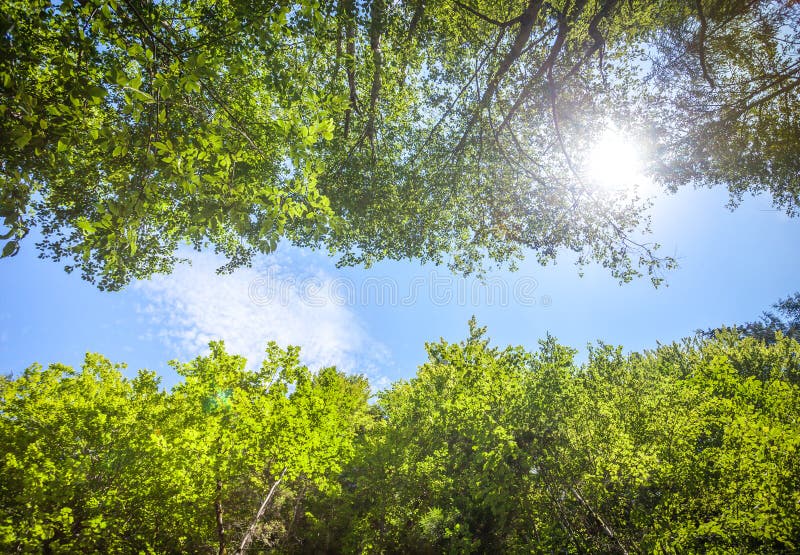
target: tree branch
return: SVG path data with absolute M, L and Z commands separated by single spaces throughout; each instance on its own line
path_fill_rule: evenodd
M 476 85 L 476 89 L 479 88 L 479 75 L 481 71 L 491 55 L 496 52 L 497 48 L 505 33 L 505 29 L 502 29 L 498 34 L 497 38 L 494 45 L 479 62 L 472 77 L 464 84 L 442 115 L 428 133 L 419 150 L 424 151 L 438 130 L 444 122 L 450 115 L 458 102 L 474 81 Z M 422 157 L 417 159 L 421 161 Z
M 383 19 L 385 7 L 384 0 L 373 0 L 371 8 L 371 17 L 369 33 L 370 35 L 370 47 L 372 51 L 373 59 L 373 77 L 370 95 L 368 120 L 366 130 L 372 148 L 373 156 L 375 151 L 374 138 L 375 140 L 375 128 L 376 108 L 380 93 L 382 82 L 383 55 L 380 44 L 383 27 Z
M 513 44 L 502 60 L 498 68 L 488 83 L 483 95 L 454 150 L 456 154 L 460 153 L 466 144 L 471 131 L 481 114 L 494 97 L 500 82 L 520 56 L 529 40 L 544 0 L 529 0 L 527 7 L 518 19 L 520 25 Z
M 551 72 L 556 60 L 562 49 L 567 35 L 573 24 L 580 16 L 587 3 L 587 0 L 578 0 L 573 6 L 558 14 L 558 34 L 548 56 L 534 76 L 530 78 L 504 119 L 500 129 L 505 128 L 512 120 L 525 100 L 531 95 L 537 84 L 537 80 L 541 78 L 546 72 Z M 605 40 L 599 29 L 599 25 L 603 19 L 609 17 L 612 11 L 617 4 L 619 0 L 608 0 L 602 4 L 601 9 L 590 19 L 587 34 L 594 40 L 579 61 L 559 80 L 559 86 L 574 75 L 590 59 L 592 55 L 604 46 Z M 567 12 L 572 13 L 568 19 Z
M 712 89 L 716 87 L 716 83 L 710 73 L 707 61 L 705 44 L 708 30 L 708 23 L 702 8 L 702 0 L 696 0 L 695 3 L 697 9 L 700 26 L 698 38 L 698 50 L 703 77 L 709 84 Z
M 418 0 L 411 20 L 409 25 L 408 34 L 406 40 L 410 42 L 411 41 L 422 18 L 424 14 L 424 6 L 425 8 L 424 0 Z
M 247 132 L 243 128 L 240 122 L 234 115 L 228 106 L 214 90 L 212 86 L 205 80 L 202 80 L 206 91 L 209 96 L 223 111 L 227 115 L 231 122 L 233 127 L 248 143 L 253 149 L 263 155 L 266 155 L 256 144 Z M 180 54 L 175 51 L 170 44 L 157 35 L 136 8 L 130 0 L 123 0 L 133 13 L 141 28 L 155 41 L 159 43 L 171 54 L 177 59 L 181 60 Z
M 348 137 L 351 124 L 352 114 L 354 112 L 359 113 L 355 75 L 355 67 L 356 51 L 355 46 L 356 18 L 354 0 L 340 0 L 339 6 L 345 19 L 345 25 L 346 45 L 345 50 L 346 58 L 345 62 L 349 93 L 349 106 L 345 112 L 344 133 L 344 138 Z
M 573 494 L 576 498 L 587 510 L 600 526 L 606 535 L 616 543 L 624 555 L 628 555 L 628 551 L 613 531 L 593 508 L 587 502 L 580 493 L 577 487 L 572 486 L 570 489 Z
M 491 18 L 469 6 L 457 0 L 454 0 L 454 4 L 458 7 L 468 12 L 486 22 L 499 27 L 508 27 L 520 22 L 524 15 L 524 14 L 510 20 L 505 21 L 501 21 Z

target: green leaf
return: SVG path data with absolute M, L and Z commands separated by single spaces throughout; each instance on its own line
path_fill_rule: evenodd
M 143 53 L 144 53 L 144 48 L 139 44 L 138 43 L 134 43 L 131 47 L 129 47 L 127 51 L 128 55 L 135 58 L 139 56 Z
M 15 128 L 13 133 L 15 146 L 20 149 L 24 148 L 30 141 L 32 137 L 31 131 L 26 127 L 18 125 Z
M 107 95 L 107 91 L 104 87 L 100 86 L 90 86 L 87 90 L 87 94 L 94 99 L 99 101 L 103 99 Z
M 93 224 L 87 220 L 83 218 L 76 220 L 77 227 L 82 230 L 85 234 L 89 235 L 93 234 L 96 230 Z
M 138 100 L 147 104 L 151 104 L 155 102 L 155 99 L 150 94 L 133 87 L 126 87 L 133 93 L 133 97 Z
M 112 81 L 116 84 L 123 87 L 128 85 L 130 81 L 127 75 L 123 69 L 119 68 L 114 68 L 112 71 Z
M 19 245 L 18 241 L 14 240 L 15 241 L 10 241 L 5 244 L 3 248 L 1 258 L 11 257 L 16 255 L 19 250 Z

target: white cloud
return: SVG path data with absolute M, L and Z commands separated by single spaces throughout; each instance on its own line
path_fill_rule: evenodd
M 229 275 L 217 275 L 215 271 L 225 260 L 210 253 L 192 253 L 192 265 L 180 265 L 169 275 L 135 283 L 134 287 L 144 298 L 138 310 L 155 328 L 150 336 L 158 338 L 181 360 L 206 352 L 209 340 L 224 339 L 227 351 L 247 356 L 249 367 L 257 367 L 263 359 L 264 348 L 270 339 L 284 346 L 300 345 L 302 361 L 313 369 L 333 364 L 343 371 L 368 374 L 374 388 L 389 384 L 384 374 L 391 359 L 388 350 L 368 334 L 352 309 L 330 296 L 334 277 L 316 265 L 313 258 L 295 249 L 281 249 L 279 253 L 263 258 L 252 268 L 242 268 Z

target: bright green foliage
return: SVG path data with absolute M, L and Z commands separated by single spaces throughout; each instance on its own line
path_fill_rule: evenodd
M 621 128 L 650 149 L 648 174 L 670 189 L 691 182 L 728 185 L 736 200 L 745 191 L 765 190 L 791 214 L 798 204 L 797 160 L 798 98 L 797 2 L 742 1 L 649 2 L 642 0 L 516 0 L 472 1 L 301 0 L 294 2 L 96 0 L 71 2 L 0 0 L 0 214 L 6 227 L 2 256 L 12 256 L 32 226 L 42 227 L 41 252 L 110 290 L 173 267 L 179 243 L 213 247 L 229 257 L 223 271 L 248 263 L 256 252 L 271 252 L 281 238 L 339 252 L 342 264 L 370 263 L 385 258 L 412 258 L 446 264 L 461 272 L 479 272 L 492 262 L 511 264 L 529 250 L 544 264 L 563 251 L 574 251 L 580 264 L 596 259 L 623 281 L 645 272 L 658 284 L 661 270 L 675 264 L 638 237 L 647 227 L 643 201 L 630 194 L 593 188 L 581 167 L 592 144 L 610 125 Z
M 367 473 L 357 477 L 356 496 L 372 491 L 388 492 L 371 503 L 361 498 L 369 510 L 355 522 L 352 534 L 353 549 L 368 550 L 392 547 L 398 551 L 494 551 L 510 545 L 503 539 L 529 528 L 528 517 L 512 495 L 524 481 L 526 469 L 517 464 L 522 453 L 515 437 L 515 423 L 525 403 L 522 371 L 531 358 L 520 349 L 490 350 L 474 328 L 472 338 L 464 345 L 452 344 L 428 345 L 430 362 L 421 367 L 416 378 L 407 383 L 401 381 L 381 397 L 380 405 L 386 421 L 366 441 L 363 465 L 368 465 Z
M 198 535 L 179 546 L 180 550 L 198 551 L 210 543 L 228 544 L 233 538 L 237 545 L 274 481 L 282 476 L 288 482 L 316 489 L 337 488 L 330 480 L 338 475 L 341 465 L 352 457 L 354 434 L 366 410 L 367 384 L 363 379 L 345 377 L 333 369 L 323 369 L 315 376 L 297 362 L 298 349 L 282 350 L 270 343 L 267 360 L 258 372 L 246 371 L 244 358 L 225 354 L 221 344 L 212 344 L 212 355 L 176 368 L 186 380 L 176 387 L 170 397 L 171 410 L 180 417 L 169 419 L 170 429 L 161 431 L 160 445 L 171 468 L 181 478 L 173 483 L 168 510 L 167 530 L 196 530 Z M 282 539 L 286 524 L 276 517 L 274 522 L 259 527 L 261 540 L 269 546 Z M 205 514 L 184 509 L 199 502 L 208 508 Z M 222 525 L 214 518 L 212 508 L 220 514 Z
M 62 366 L 32 367 L 18 378 L 2 380 L 0 438 L 5 447 L 1 473 L 0 540 L 3 551 L 114 552 L 202 552 L 211 549 L 232 552 L 252 526 L 254 545 L 264 547 L 282 541 L 295 513 L 303 507 L 301 495 L 288 507 L 295 490 L 336 490 L 337 484 L 331 481 L 353 454 L 353 438 L 366 413 L 367 383 L 327 368 L 314 375 L 298 363 L 296 348 L 284 352 L 272 344 L 261 370 L 247 372 L 244 359 L 226 354 L 221 344 L 212 344 L 212 354 L 176 367 L 185 380 L 168 393 L 159 390 L 158 381 L 147 372 L 130 381 L 98 355 L 88 355 L 82 373 Z M 269 502 L 261 519 L 255 517 L 276 479 L 281 478 L 282 502 Z
M 429 359 L 412 380 L 398 382 L 369 407 L 367 382 L 329 368 L 313 374 L 298 362 L 298 351 L 270 345 L 262 368 L 247 372 L 244 359 L 225 353 L 221 343 L 212 343 L 210 355 L 174 366 L 184 380 L 166 393 L 151 372 L 128 380 L 104 358 L 89 354 L 80 373 L 59 365 L 29 368 L 22 376 L 0 380 L 0 549 L 10 552 L 237 552 L 243 541 L 252 551 L 376 553 L 390 552 L 451 553 L 766 553 L 797 552 L 800 541 L 800 344 L 778 333 L 770 344 L 728 331 L 638 354 L 601 344 L 592 349 L 585 365 L 574 364 L 574 351 L 547 337 L 536 352 L 491 347 L 473 320 L 466 342 L 428 344 Z
M 119 368 L 97 355 L 87 355 L 82 371 L 54 364 L 46 369 L 34 365 L 16 379 L 3 379 L 0 383 L 0 443 L 3 447 L 0 484 L 0 549 L 6 552 L 20 551 L 27 552 L 114 552 L 124 545 L 139 548 L 149 544 L 152 529 L 140 528 L 140 523 L 156 521 L 162 499 L 161 475 L 152 472 L 153 450 L 149 435 L 156 424 L 164 415 L 164 394 L 159 391 L 158 381 L 152 373 L 143 372 L 134 380 L 122 379 Z
M 572 361 L 573 352 L 547 338 L 536 353 L 490 347 L 475 327 L 465 344 L 429 344 L 429 360 L 411 381 L 398 383 L 380 398 L 381 421 L 365 439 L 363 451 L 345 475 L 345 482 L 356 484 L 341 505 L 351 505 L 354 514 L 336 530 L 346 551 L 459 552 L 791 552 L 800 547 L 800 427 L 800 344 L 780 336 L 769 346 L 750 338 L 742 340 L 729 333 L 704 342 L 687 342 L 625 357 L 619 349 L 601 345 L 592 351 L 588 364 L 578 367 Z

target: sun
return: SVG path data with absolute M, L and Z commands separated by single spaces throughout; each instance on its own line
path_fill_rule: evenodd
M 602 134 L 591 148 L 585 160 L 584 172 L 585 180 L 595 188 L 608 191 L 627 191 L 648 189 L 651 183 L 644 173 L 644 166 L 641 152 L 632 138 L 613 128 L 609 128 Z

